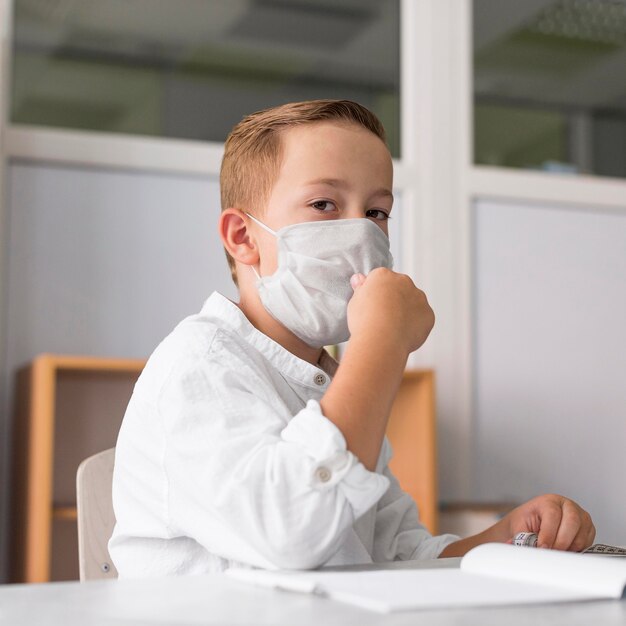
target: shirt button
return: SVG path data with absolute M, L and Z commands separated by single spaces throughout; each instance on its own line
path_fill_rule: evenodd
M 315 375 L 314 380 L 315 384 L 319 386 L 325 385 L 326 381 L 326 377 L 322 374 L 319 373 Z
M 328 468 L 324 467 L 318 467 L 315 473 L 316 478 L 321 482 L 325 483 L 329 481 L 331 478 L 331 472 Z

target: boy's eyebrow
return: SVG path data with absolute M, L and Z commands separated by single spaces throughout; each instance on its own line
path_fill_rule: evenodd
M 346 182 L 339 179 L 327 178 L 322 178 L 318 179 L 315 179 L 307 182 L 306 185 L 311 186 L 321 184 L 338 187 L 345 187 L 347 186 Z
M 348 186 L 345 182 L 339 179 L 327 178 L 322 178 L 306 182 L 306 186 L 310 186 L 322 184 L 341 188 L 342 187 L 344 188 Z M 386 196 L 394 198 L 393 193 L 387 188 L 382 187 L 371 194 L 372 197 L 377 196 Z

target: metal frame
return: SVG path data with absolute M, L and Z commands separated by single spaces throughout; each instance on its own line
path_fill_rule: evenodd
M 7 126 L 9 115 L 10 56 L 12 36 L 12 21 L 13 0 L 0 0 L 0 354 L 5 354 L 6 338 L 6 326 L 5 322 L 6 310 L 6 251 L 4 245 L 6 229 L 7 177 L 7 163 L 10 155 L 6 145 Z M 4 484 L 0 494 L 0 582 L 7 579 L 8 571 L 6 555 L 8 551 L 9 495 L 8 485 Z M 0 477 L 7 478 L 10 474 L 9 454 L 11 437 L 10 422 L 7 418 L 0 422 Z M 0 386 L 5 386 L 6 374 L 0 365 Z
M 616 210 L 622 212 L 626 212 L 626 180 L 614 178 L 582 175 L 553 174 L 487 166 L 475 166 L 471 169 L 469 184 L 471 196 L 475 198 L 503 198 L 517 201 L 521 200 L 533 203 L 552 204 L 562 204 L 588 210 Z
M 418 248 L 408 269 L 428 295 L 437 317 L 436 326 L 425 346 L 412 357 L 412 366 L 432 366 L 437 373 L 438 430 L 442 433 L 439 460 L 441 492 L 446 500 L 469 499 L 471 486 L 471 420 L 469 258 L 469 205 L 466 180 L 471 158 L 471 87 L 470 76 L 471 44 L 471 0 L 425 0 L 414 2 L 403 3 L 403 29 L 402 62 L 405 69 L 402 86 L 412 94 L 404 101 L 403 139 L 413 184 L 407 191 L 414 202 L 403 218 L 405 233 L 404 249 Z

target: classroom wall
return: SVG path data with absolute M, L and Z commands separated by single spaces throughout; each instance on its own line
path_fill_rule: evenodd
M 474 423 L 473 480 L 477 500 L 524 500 L 545 492 L 562 493 L 580 502 L 594 517 L 599 541 L 626 545 L 626 501 L 623 496 L 626 464 L 626 290 L 626 211 L 609 212 L 587 207 L 529 204 L 501 201 L 479 201 L 474 205 L 473 264 Z

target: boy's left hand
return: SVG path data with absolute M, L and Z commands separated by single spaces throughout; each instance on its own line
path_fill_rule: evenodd
M 497 526 L 502 526 L 499 531 L 508 534 L 508 541 L 519 532 L 532 532 L 538 535 L 537 547 L 549 548 L 579 552 L 590 546 L 595 538 L 596 531 L 590 515 L 575 502 L 560 495 L 549 494 L 536 497 L 514 509 L 492 528 L 495 530 Z
M 595 537 L 595 528 L 589 514 L 573 501 L 562 496 L 551 494 L 536 497 L 514 509 L 494 525 L 480 533 L 451 543 L 441 552 L 440 557 L 455 557 L 462 556 L 475 546 L 490 542 L 511 543 L 512 538 L 519 532 L 532 532 L 538 535 L 538 547 L 581 552 L 591 545 Z

